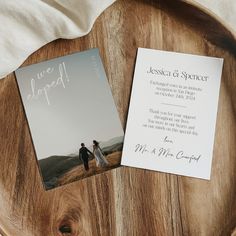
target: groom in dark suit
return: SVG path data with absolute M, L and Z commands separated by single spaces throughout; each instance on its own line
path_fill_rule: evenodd
M 79 151 L 79 154 L 83 162 L 85 170 L 88 171 L 89 169 L 89 165 L 88 161 L 89 157 L 89 154 L 92 154 L 92 152 L 86 148 L 84 143 L 81 143 L 81 147 Z

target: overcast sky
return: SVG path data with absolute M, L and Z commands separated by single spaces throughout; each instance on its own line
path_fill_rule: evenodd
M 95 139 L 99 141 L 108 141 L 109 139 L 123 135 L 123 131 L 113 100 L 104 70 L 100 60 L 99 54 L 97 49 L 93 49 L 85 52 L 73 54 L 66 57 L 59 58 L 19 69 L 16 73 L 18 82 L 25 108 L 38 160 L 54 155 L 67 155 L 73 153 L 78 152 L 81 142 L 84 142 L 88 147 L 92 145 L 92 140 Z M 33 94 L 32 89 L 37 94 L 39 89 L 42 89 L 42 93 L 36 98 Z M 52 83 L 56 83 L 53 88 L 47 89 Z M 45 94 L 44 87 L 47 91 Z

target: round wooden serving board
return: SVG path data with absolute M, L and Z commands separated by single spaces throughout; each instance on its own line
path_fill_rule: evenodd
M 143 47 L 210 56 L 221 57 L 225 59 L 220 93 L 211 181 L 206 181 L 197 179 L 131 168 L 121 167 L 97 176 L 89 178 L 46 192 L 43 187 L 34 152 L 33 146 L 14 75 L 13 73 L 0 82 L 0 189 L 0 234 L 8 236 L 124 236 L 219 236 L 236 235 L 236 82 L 236 40 L 232 33 L 213 18 L 191 4 L 175 0 L 118 0 L 99 17 L 89 35 L 75 40 L 58 40 L 45 46 L 28 58 L 24 65 L 35 63 L 48 59 L 95 47 L 99 48 L 122 123 L 125 129 L 137 47 Z

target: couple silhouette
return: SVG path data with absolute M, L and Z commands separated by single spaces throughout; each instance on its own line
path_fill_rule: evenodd
M 79 155 L 83 162 L 85 170 L 88 171 L 89 171 L 89 154 L 93 155 L 95 158 L 97 167 L 105 167 L 109 165 L 109 164 L 104 155 L 103 154 L 98 142 L 95 140 L 93 140 L 93 153 L 86 147 L 84 143 L 81 143 L 81 147 L 79 151 Z

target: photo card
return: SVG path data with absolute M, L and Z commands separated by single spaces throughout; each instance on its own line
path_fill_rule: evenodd
M 93 49 L 82 52 L 80 52 L 20 68 L 15 73 L 32 138 L 39 168 L 43 181 L 46 190 L 50 189 L 106 171 L 119 166 L 120 165 L 124 134 L 119 117 L 112 95 L 98 49 Z

